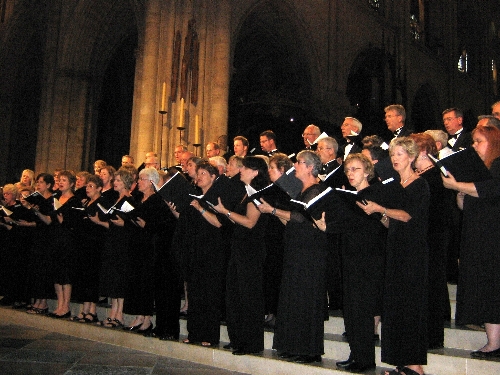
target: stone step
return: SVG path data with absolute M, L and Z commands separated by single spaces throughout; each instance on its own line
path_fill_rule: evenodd
M 195 362 L 226 369 L 251 374 L 285 374 L 296 375 L 311 374 L 346 374 L 335 368 L 335 362 L 346 359 L 349 353 L 349 346 L 341 334 L 325 333 L 325 352 L 322 363 L 310 365 L 302 365 L 280 360 L 272 348 L 272 331 L 265 332 L 265 341 L 266 349 L 262 355 L 256 355 L 237 357 L 221 347 L 228 342 L 225 326 L 221 329 L 221 342 L 218 348 L 206 348 L 196 345 L 187 345 L 180 342 L 161 341 L 120 330 L 108 329 L 94 325 L 77 323 L 66 320 L 53 319 L 48 317 L 32 315 L 9 308 L 0 308 L 0 319 L 17 324 L 32 326 L 65 334 L 126 347 L 147 352 Z M 427 375 L 467 375 L 472 374 L 477 375 L 500 374 L 500 362 L 471 359 L 469 355 L 470 350 L 464 349 L 445 348 L 428 352 L 428 364 L 425 369 Z M 467 341 L 471 338 L 477 340 L 477 335 L 482 335 L 484 340 L 484 333 L 450 327 L 446 335 L 463 335 L 461 341 Z M 366 373 L 370 375 L 380 374 L 383 370 L 392 367 L 380 362 L 380 347 L 376 347 L 377 369 Z M 185 320 L 181 319 L 182 338 L 186 336 Z M 106 308 L 99 308 L 98 314 L 103 319 L 106 315 Z M 335 322 L 331 325 L 339 327 L 342 318 L 332 317 Z M 77 314 L 81 307 L 75 303 L 72 307 L 72 313 Z M 128 316 L 125 321 L 130 323 L 134 317 Z M 52 306 L 56 301 L 49 301 Z

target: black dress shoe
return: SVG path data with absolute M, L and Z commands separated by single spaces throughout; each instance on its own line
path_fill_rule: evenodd
M 229 343 L 225 345 L 222 347 L 225 349 L 236 349 L 234 350 L 238 349 L 231 343 Z
M 289 352 L 283 352 L 278 355 L 279 358 L 284 359 L 289 359 L 294 358 L 298 356 L 297 354 L 287 353 Z
M 344 369 L 350 365 L 350 364 L 354 362 L 355 361 L 349 358 L 350 359 L 344 361 L 336 362 L 336 366 L 339 368 Z
M 133 326 L 129 326 L 123 327 L 123 330 L 127 331 L 132 332 L 139 330 L 139 329 L 142 325 L 142 323 L 138 323 L 140 324 Z
M 178 341 L 179 339 L 179 337 L 177 337 L 174 335 L 161 335 L 157 337 L 159 338 L 158 339 L 162 341 Z
M 364 365 L 359 363 L 355 361 L 352 361 L 350 364 L 343 368 L 343 369 L 351 372 L 358 373 L 364 372 L 368 370 L 374 369 L 376 368 L 376 364 L 374 363 L 368 365 Z
M 54 313 L 52 317 L 58 319 L 62 319 L 69 318 L 71 315 L 71 311 L 69 311 L 66 313 L 61 315 L 55 314 Z
M 250 351 L 243 349 L 237 349 L 232 352 L 233 355 L 241 356 L 242 355 L 257 354 L 261 352 L 259 351 Z
M 321 362 L 322 360 L 321 355 L 298 355 L 293 361 L 293 362 L 298 363 L 306 363 Z
M 154 327 L 153 328 L 153 323 L 149 323 L 151 324 L 145 329 L 139 329 L 136 331 L 135 332 L 139 334 L 146 335 L 146 337 L 153 331 Z
M 497 349 L 492 351 L 484 352 L 486 351 L 479 351 L 481 350 L 471 352 L 470 354 L 472 358 L 482 359 L 491 358 L 500 357 L 500 348 Z

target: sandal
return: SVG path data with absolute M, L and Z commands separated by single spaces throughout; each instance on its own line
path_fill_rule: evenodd
M 97 315 L 98 314 L 87 313 L 83 315 L 85 316 L 78 321 L 81 323 L 95 323 L 99 321 Z
M 44 309 L 33 307 L 32 308 L 26 311 L 26 313 L 31 314 L 39 314 L 43 315 L 48 313 L 48 307 L 44 308 Z
M 389 372 L 386 371 L 384 374 L 387 375 L 422 375 L 417 372 L 407 367 L 397 367 L 397 368 Z
M 122 322 L 115 318 L 110 323 L 109 321 L 109 325 L 105 325 L 105 327 L 110 328 L 123 328 L 124 326 L 124 324 Z
M 79 322 L 82 318 L 83 320 L 86 314 L 82 312 L 81 313 L 75 316 L 72 316 L 70 319 L 70 321 Z
M 114 320 L 109 317 L 108 316 L 105 320 L 97 322 L 97 325 L 101 326 L 106 327 Z

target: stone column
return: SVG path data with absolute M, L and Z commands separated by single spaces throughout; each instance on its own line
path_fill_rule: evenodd
M 207 52 L 205 61 L 204 102 L 209 100 L 209 105 L 204 105 L 204 119 L 209 120 L 204 122 L 203 126 L 205 142 L 212 141 L 216 141 L 219 136 L 227 134 L 229 85 L 230 81 L 230 44 L 231 40 L 230 31 L 231 5 L 229 0 L 221 0 L 214 6 L 213 13 L 215 19 L 213 23 L 216 27 L 212 29 L 213 35 L 211 41 L 207 40 L 207 46 L 212 42 L 213 47 L 211 51 Z
M 160 154 L 161 130 L 161 117 L 158 111 L 158 103 L 161 102 L 162 85 L 158 83 L 158 66 L 159 46 L 161 19 L 161 4 L 160 0 L 148 0 L 146 3 L 145 22 L 144 21 L 145 28 L 139 43 L 136 71 L 136 77 L 135 84 L 131 136 L 131 154 L 139 164 L 143 161 L 145 153 L 149 151 L 154 151 Z

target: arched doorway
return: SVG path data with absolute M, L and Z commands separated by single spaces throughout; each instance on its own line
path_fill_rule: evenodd
M 384 106 L 394 103 L 393 92 L 395 91 L 394 84 L 394 65 L 392 61 L 382 50 L 375 48 L 369 48 L 359 54 L 352 66 L 347 82 L 346 94 L 353 109 L 353 113 L 349 114 L 359 119 L 363 125 L 362 133 L 364 136 L 377 134 L 385 138 L 391 138 L 384 120 Z
M 414 132 L 422 132 L 431 129 L 443 129 L 442 121 L 440 119 L 440 115 L 438 98 L 433 89 L 430 85 L 422 85 L 417 92 L 413 101 L 411 116 L 411 126 Z
M 137 33 L 128 37 L 118 48 L 111 59 L 103 77 L 101 99 L 98 108 L 98 113 L 96 131 L 96 136 L 95 159 L 105 160 L 109 164 L 117 168 L 121 165 L 121 157 L 129 152 L 130 147 L 130 143 L 132 108 L 134 87 L 135 65 L 135 51 L 137 47 Z
M 295 152 L 303 147 L 301 135 L 304 128 L 316 119 L 310 117 L 311 80 L 310 69 L 307 63 L 306 52 L 300 42 L 298 27 L 294 16 L 290 9 L 265 2 L 257 7 L 247 16 L 240 29 L 235 46 L 233 62 L 233 74 L 231 78 L 229 99 L 228 146 L 232 151 L 232 138 L 237 135 L 243 135 L 250 140 L 250 149 L 254 148 L 260 153 L 259 135 L 262 131 L 270 129 L 276 132 L 279 150 L 288 153 Z

